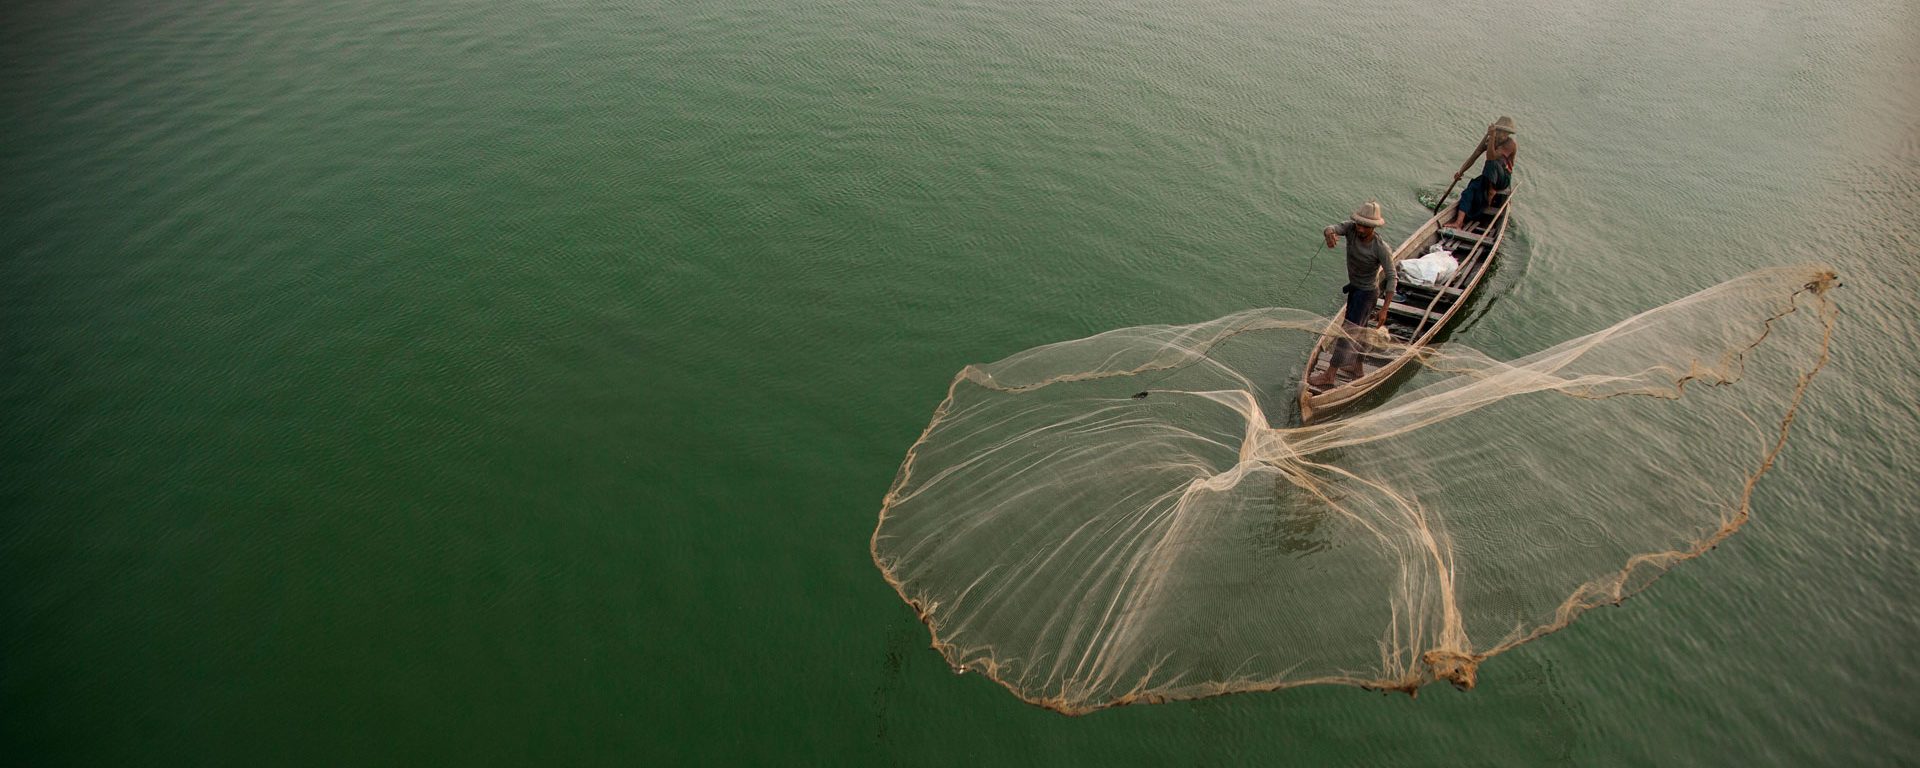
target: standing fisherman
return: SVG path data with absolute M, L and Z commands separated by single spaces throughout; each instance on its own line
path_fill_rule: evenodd
M 1392 296 L 1397 286 L 1391 250 L 1375 230 L 1385 224 L 1381 206 L 1375 201 L 1369 200 L 1353 212 L 1352 219 L 1326 228 L 1323 232 L 1326 246 L 1333 249 L 1339 236 L 1346 237 L 1346 263 L 1349 280 L 1342 290 L 1347 295 L 1344 330 L 1347 337 L 1336 342 L 1329 368 L 1308 380 L 1309 386 L 1324 388 L 1335 384 L 1336 369 L 1345 368 L 1349 379 L 1359 378 L 1362 368 L 1356 342 L 1352 340 L 1366 325 L 1368 314 L 1379 296 Z M 1379 324 L 1385 325 L 1387 309 L 1382 303 L 1374 320 Z

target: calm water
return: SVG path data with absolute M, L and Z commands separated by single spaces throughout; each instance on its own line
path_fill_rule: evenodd
M 11 3 L 0 29 L 0 601 L 0 749 L 22 764 L 1083 763 L 1897 763 L 1920 753 L 1919 522 L 1920 397 L 1920 9 L 1903 0 L 1656 3 L 923 2 L 777 3 L 133 3 Z M 1370 195 L 1383 200 L 1396 241 L 1492 117 L 1505 112 L 1521 124 L 1519 242 L 1454 338 L 1500 354 L 1527 353 L 1762 265 L 1825 260 L 1846 278 L 1842 335 L 1744 532 L 1635 599 L 1486 665 L 1476 692 L 1434 688 L 1416 700 L 1330 687 L 1062 717 L 1020 704 L 987 680 L 950 674 L 865 549 L 882 494 L 956 369 L 1034 345 L 1133 324 L 1201 321 L 1254 305 L 1331 307 L 1341 275 L 1316 233 Z

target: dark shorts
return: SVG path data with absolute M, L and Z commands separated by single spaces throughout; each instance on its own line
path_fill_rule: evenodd
M 1477 220 L 1488 215 L 1487 204 L 1490 200 L 1489 191 L 1489 181 L 1484 176 L 1473 179 L 1462 193 L 1456 205 L 1467 221 Z M 1492 190 L 1497 193 L 1506 191 L 1501 188 Z
M 1377 290 L 1371 289 L 1355 289 L 1348 287 L 1347 292 L 1346 307 L 1344 317 L 1349 324 L 1365 326 L 1368 315 L 1375 309 L 1375 301 L 1377 294 Z
M 1487 199 L 1487 184 L 1484 177 L 1477 177 L 1471 181 L 1462 192 L 1458 202 L 1458 207 L 1466 221 L 1471 221 L 1480 217 L 1484 212 L 1484 205 Z
M 1347 296 L 1344 318 L 1349 329 L 1366 327 L 1368 315 L 1374 311 L 1377 289 L 1363 289 L 1344 288 Z M 1357 343 L 1341 337 L 1334 345 L 1331 364 L 1335 367 L 1347 367 L 1356 363 L 1360 351 Z

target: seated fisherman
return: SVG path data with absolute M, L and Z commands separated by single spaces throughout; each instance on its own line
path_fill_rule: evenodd
M 1346 263 L 1349 280 L 1342 290 L 1347 294 L 1343 328 L 1350 338 L 1366 327 L 1369 312 L 1380 295 L 1392 297 L 1397 285 L 1391 250 L 1375 230 L 1385 224 L 1381 206 L 1375 201 L 1369 200 L 1354 212 L 1351 220 L 1325 228 L 1323 232 L 1326 246 L 1331 249 L 1340 235 L 1346 238 Z M 1358 344 L 1342 338 L 1334 346 L 1333 357 L 1327 370 L 1309 379 L 1310 386 L 1324 388 L 1335 384 L 1336 369 L 1344 368 L 1349 379 L 1361 376 Z M 1378 310 L 1375 322 L 1384 325 L 1388 312 L 1384 304 Z
M 1468 184 L 1459 197 L 1453 219 L 1444 227 L 1457 229 L 1485 214 L 1494 194 L 1504 191 L 1510 186 L 1512 170 L 1517 152 L 1517 144 L 1513 138 L 1516 129 L 1514 121 L 1509 116 L 1502 116 L 1489 126 L 1486 136 L 1474 152 L 1453 176 L 1457 182 L 1474 160 L 1485 154 L 1487 159 L 1481 174 Z

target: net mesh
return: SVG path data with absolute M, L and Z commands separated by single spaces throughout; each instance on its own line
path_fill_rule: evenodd
M 1257 309 L 1195 325 L 1128 328 L 1034 349 L 960 371 L 886 496 L 870 546 L 878 568 L 932 631 L 934 646 L 956 670 L 983 673 L 1028 702 L 1070 714 L 1123 705 L 1328 682 L 1407 691 L 1440 680 L 1471 688 L 1482 660 L 1565 626 L 1587 608 L 1620 601 L 1675 564 L 1702 554 L 1745 522 L 1753 485 L 1773 462 L 1809 382 L 1825 361 L 1835 313 L 1827 294 L 1835 276 L 1823 267 L 1759 271 L 1531 355 L 1505 362 L 1457 345 L 1425 349 L 1411 382 L 1385 404 L 1331 423 L 1288 427 L 1301 364 L 1327 319 L 1292 309 Z

